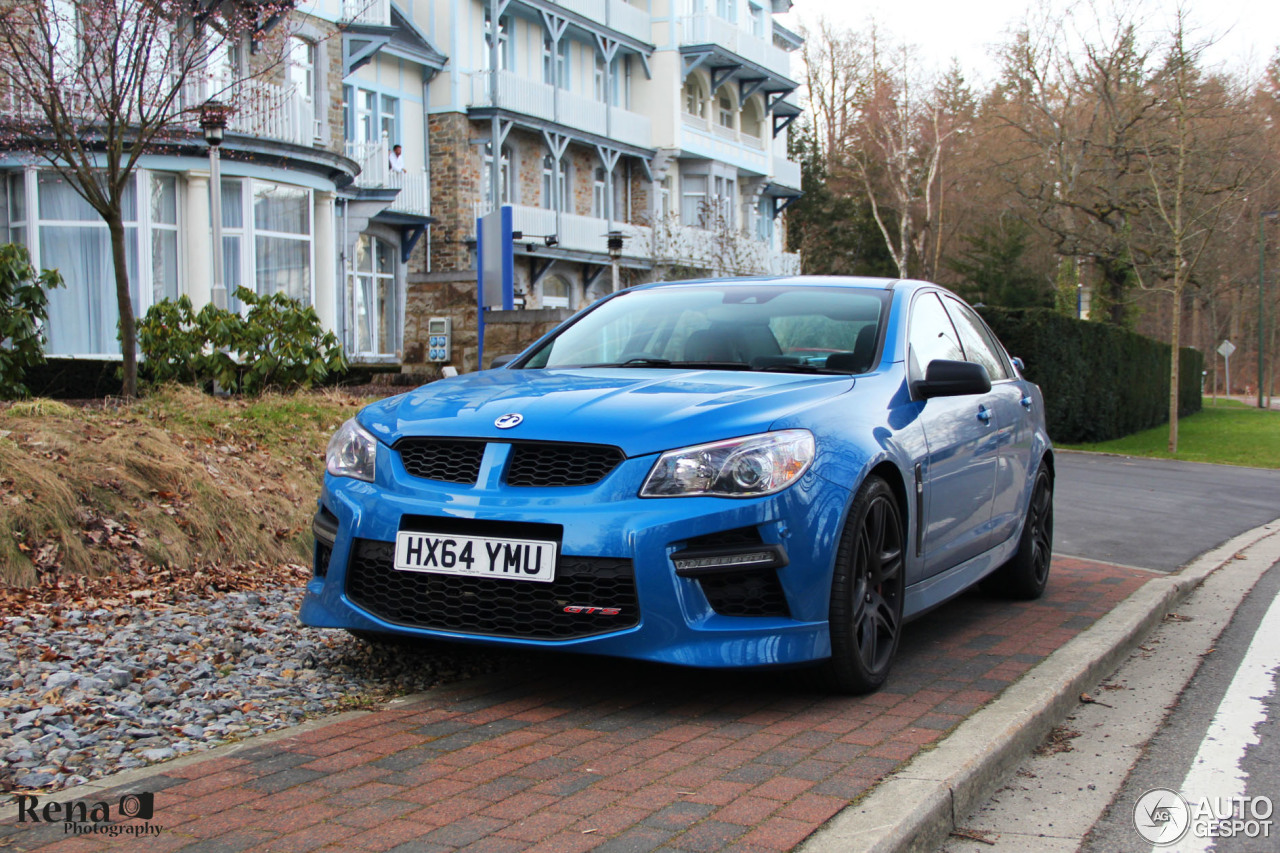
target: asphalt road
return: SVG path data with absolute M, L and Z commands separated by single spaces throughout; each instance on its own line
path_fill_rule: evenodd
M 1280 471 L 1059 451 L 1056 460 L 1054 552 L 1059 554 L 1171 572 L 1236 535 L 1280 517 Z
M 1156 737 L 1150 742 L 1103 819 L 1093 829 L 1081 851 L 1096 853 L 1122 849 L 1135 844 L 1134 807 L 1144 793 L 1158 787 L 1180 792 L 1193 807 L 1208 796 L 1216 817 L 1228 819 L 1214 828 L 1224 836 L 1210 841 L 1194 823 L 1181 840 L 1167 849 L 1184 853 L 1211 848 L 1219 853 L 1255 853 L 1280 849 L 1280 814 L 1272 813 L 1280 796 L 1280 697 L 1275 690 L 1274 669 L 1280 665 L 1280 646 L 1262 625 L 1280 593 L 1280 567 L 1278 563 L 1259 581 L 1218 640 Z M 1248 676 L 1247 655 L 1252 650 L 1253 669 L 1271 673 L 1257 689 L 1240 691 Z M 1244 821 L 1232 827 L 1231 818 Z M 1272 631 L 1276 615 L 1271 613 Z

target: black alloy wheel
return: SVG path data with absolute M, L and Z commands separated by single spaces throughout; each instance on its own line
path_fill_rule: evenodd
M 1041 597 L 1047 585 L 1052 557 L 1053 533 L 1053 479 L 1046 464 L 1042 462 L 1038 468 L 1017 552 L 1011 559 L 992 574 L 983 584 L 984 589 L 996 594 L 1018 600 L 1032 600 Z
M 872 476 L 863 485 L 855 501 L 839 547 L 833 579 L 830 607 L 831 659 L 825 666 L 824 677 L 830 687 L 840 692 L 858 694 L 871 692 L 879 688 L 887 678 L 900 639 L 905 585 L 905 533 L 896 496 L 883 478 Z

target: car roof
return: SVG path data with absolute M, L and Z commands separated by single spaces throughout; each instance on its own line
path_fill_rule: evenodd
M 857 289 L 895 290 L 902 289 L 912 290 L 924 286 L 934 286 L 927 282 L 904 279 L 819 275 L 801 275 L 797 276 L 772 276 L 709 278 L 674 281 L 659 281 L 635 286 L 628 290 L 637 290 L 691 286 L 716 285 L 744 286 L 757 285 L 808 287 L 818 286 Z

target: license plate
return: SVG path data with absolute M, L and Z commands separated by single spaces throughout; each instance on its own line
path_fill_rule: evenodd
M 547 582 L 554 581 L 558 543 L 538 540 L 507 539 L 410 532 L 401 532 L 397 535 L 394 564 L 395 569 L 402 571 Z

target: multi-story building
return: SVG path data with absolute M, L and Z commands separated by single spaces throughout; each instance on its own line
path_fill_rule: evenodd
M 210 159 L 194 113 L 186 139 L 179 135 L 139 161 L 126 206 L 126 239 L 133 304 L 139 317 L 158 300 L 187 295 L 198 308 L 212 300 L 212 201 L 221 202 L 223 281 L 229 294 L 242 285 L 261 293 L 283 292 L 315 307 L 326 326 L 337 331 L 356 359 L 398 361 L 403 326 L 404 283 L 408 257 L 430 219 L 426 176 L 427 146 L 423 108 L 426 83 L 445 61 L 408 17 L 387 0 L 316 0 L 293 11 L 264 38 L 286 40 L 268 51 L 244 38 L 219 48 L 204 74 L 192 76 L 182 94 L 189 107 L 217 99 L 231 109 L 220 159 L 221 187 L 210 187 Z M 60 269 L 67 286 L 50 294 L 47 353 L 56 357 L 107 359 L 119 357 L 117 302 L 107 226 L 57 173 L 18 151 L 0 151 L 0 235 L 26 245 L 38 267 Z M 11 94 L 1 108 L 11 116 L 40 115 L 35 105 L 17 102 Z M 403 171 L 390 170 L 388 149 L 401 144 Z
M 453 319 L 452 363 L 464 370 L 477 368 L 476 217 L 503 204 L 514 209 L 517 307 L 572 310 L 619 285 L 694 274 L 798 272 L 797 258 L 784 252 L 777 216 L 799 193 L 799 166 L 786 159 L 785 127 L 800 110 L 791 102 L 790 54 L 801 41 L 774 21 L 771 0 L 675 0 L 311 0 L 297 5 L 268 38 L 285 39 L 282 61 L 263 70 L 260 46 L 244 41 L 229 45 L 183 94 L 192 105 L 229 97 L 234 107 L 221 151 L 221 186 L 211 187 L 210 162 L 199 128 L 142 159 L 134 179 L 126 233 L 135 310 L 140 316 L 161 298 L 188 295 L 198 309 L 214 297 L 212 202 L 220 202 L 224 285 L 287 294 L 313 306 L 356 361 L 404 365 L 411 372 L 430 375 L 426 320 L 437 315 Z M 55 357 L 118 358 L 116 302 L 107 227 L 56 173 L 15 152 L 0 151 L 0 236 L 26 244 L 38 266 L 60 268 L 68 286 L 51 294 L 48 352 Z M 610 259 L 605 234 L 623 235 L 622 257 Z M 9 102 L 3 107 L 16 115 L 32 105 Z
M 772 0 L 717 0 L 714 8 L 686 0 L 446 0 L 419 4 L 429 10 L 424 27 L 451 59 L 429 88 L 433 217 L 428 266 L 410 271 L 411 315 L 452 315 L 455 328 L 475 330 L 476 217 L 503 204 L 514 208 L 516 306 L 573 309 L 616 287 L 605 234 L 621 233 L 620 284 L 691 274 L 798 272 L 798 259 L 785 253 L 775 217 L 799 191 L 799 166 L 786 159 L 785 127 L 800 110 L 783 98 L 798 85 L 790 78 L 790 54 L 801 41 L 773 21 Z M 474 368 L 474 338 L 460 336 L 455 359 L 465 369 Z M 406 350 L 406 362 L 416 363 L 422 347 Z

